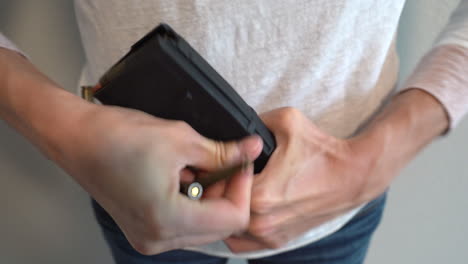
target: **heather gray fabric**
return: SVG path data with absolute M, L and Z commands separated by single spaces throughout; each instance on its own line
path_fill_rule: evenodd
M 84 82 L 92 83 L 129 49 L 132 44 L 160 22 L 166 22 L 187 40 L 240 94 L 259 113 L 283 106 L 294 106 L 306 113 L 319 127 L 336 136 L 343 137 L 351 135 L 356 128 L 376 110 L 395 85 L 398 63 L 393 41 L 404 1 L 368 0 L 312 0 L 291 2 L 278 0 L 233 0 L 229 1 L 207 0 L 178 0 L 174 1 L 144 0 L 136 2 L 120 1 L 97 1 L 83 0 L 75 2 L 77 17 L 85 50 L 87 63 L 84 76 Z

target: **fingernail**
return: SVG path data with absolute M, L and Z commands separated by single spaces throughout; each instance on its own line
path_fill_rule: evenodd
M 241 143 L 241 150 L 247 155 L 248 159 L 255 159 L 258 154 L 263 146 L 262 139 L 257 135 L 253 135 L 246 139 Z

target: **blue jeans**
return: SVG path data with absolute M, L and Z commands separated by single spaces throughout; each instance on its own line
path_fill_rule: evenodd
M 277 264 L 281 263 L 296 264 L 363 264 L 371 238 L 381 219 L 386 199 L 386 193 L 368 204 L 349 222 L 338 231 L 318 241 L 294 250 L 268 257 L 248 260 L 250 264 Z M 93 199 L 93 205 L 96 218 L 102 229 L 105 238 L 111 249 L 114 259 L 117 264 L 152 264 L 159 263 L 164 264 L 169 263 L 192 264 L 224 264 L 228 259 L 206 255 L 201 253 L 183 250 L 175 250 L 152 256 L 144 256 L 135 251 L 128 242 L 121 231 L 109 215 Z

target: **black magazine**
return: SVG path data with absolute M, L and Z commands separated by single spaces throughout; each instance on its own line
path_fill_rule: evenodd
M 249 135 L 256 134 L 260 135 L 264 144 L 261 155 L 255 162 L 255 173 L 261 172 L 275 148 L 275 142 L 273 134 L 268 130 L 256 113 L 224 79 L 181 37 L 166 24 L 161 24 L 132 46 L 131 50 L 102 77 L 94 96 L 102 103 L 105 104 L 137 109 L 161 118 L 185 121 L 203 136 L 213 139 L 222 141 L 239 139 Z

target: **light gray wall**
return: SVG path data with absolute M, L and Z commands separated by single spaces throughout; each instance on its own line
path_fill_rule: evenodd
M 390 198 L 381 227 L 378 231 L 370 250 L 367 263 L 391 264 L 398 263 L 425 263 L 429 264 L 444 263 L 468 263 L 468 122 L 466 117 L 458 128 L 447 137 L 437 140 L 427 148 L 408 166 L 394 183 L 390 193 Z M 458 4 L 460 0 L 408 0 L 400 23 L 399 42 L 399 50 L 401 65 L 401 79 L 404 80 L 422 55 L 430 47 L 441 28 L 447 21 L 450 11 Z
M 48 161 L 24 139 L 0 120 L 0 263 L 11 264 L 42 263 L 46 264 L 65 263 L 111 263 L 108 250 L 92 217 L 88 197 L 65 173 Z M 374 239 L 367 263 L 391 264 L 398 263 L 466 263 L 468 256 L 468 198 L 466 194 L 468 187 L 468 122 L 464 121 L 458 129 L 445 138 L 436 141 L 408 166 L 392 187 L 384 220 Z M 70 91 L 74 89 L 83 61 L 83 55 L 73 11 L 72 1 L 50 0 L 0 0 L 0 30 L 17 42 L 39 68 Z M 406 76 L 423 52 L 427 49 L 457 0 L 410 0 L 402 19 L 399 46 L 402 64 L 402 78 Z

